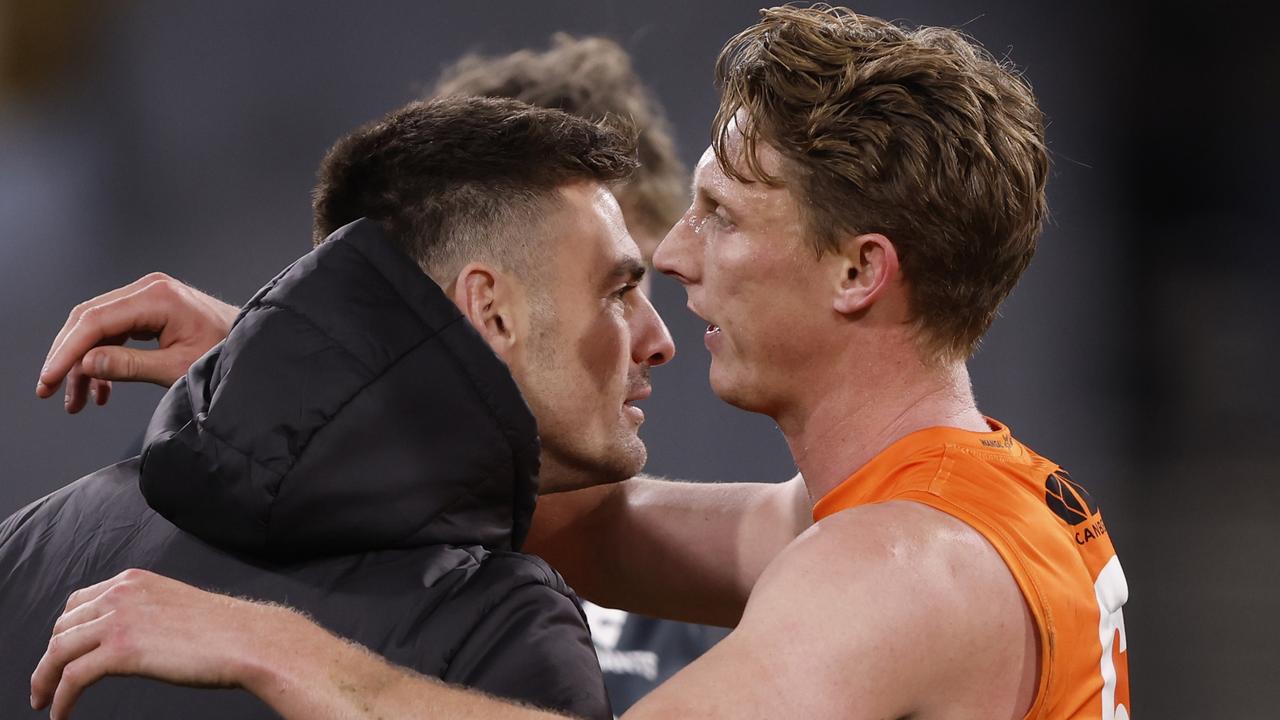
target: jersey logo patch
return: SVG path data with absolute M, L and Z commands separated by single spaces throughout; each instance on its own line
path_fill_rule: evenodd
M 1066 471 L 1061 469 L 1048 476 L 1045 486 L 1045 499 L 1049 508 L 1065 522 L 1070 525 L 1078 525 L 1088 521 L 1096 512 L 1096 507 L 1088 491 L 1072 480 Z

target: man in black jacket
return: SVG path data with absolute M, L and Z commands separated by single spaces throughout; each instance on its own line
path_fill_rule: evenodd
M 582 613 L 560 576 L 542 561 L 518 552 L 529 526 L 541 465 L 542 491 L 628 477 L 642 466 L 646 452 L 636 433 L 644 414 L 631 403 L 648 395 L 647 373 L 674 353 L 666 329 L 636 286 L 644 269 L 606 184 L 624 177 L 635 165 L 631 141 L 618 133 L 567 115 L 510 101 L 454 98 L 410 105 L 338 142 L 324 161 L 315 206 L 317 249 L 281 273 L 245 306 L 229 336 L 171 389 L 154 415 L 142 457 L 101 470 L 23 509 L 0 525 L 0 642 L 5 652 L 0 680 L 0 711 L 15 718 L 28 703 L 28 676 L 70 591 L 134 567 L 148 568 L 207 588 L 300 607 L 330 629 L 424 673 L 505 697 L 588 717 L 610 716 Z M 133 678 L 95 686 L 77 704 L 87 716 L 269 717 L 261 703 L 242 692 L 180 689 Z

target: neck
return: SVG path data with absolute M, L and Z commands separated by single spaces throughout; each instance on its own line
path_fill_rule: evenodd
M 862 376 L 855 382 L 833 383 L 807 405 L 777 420 L 805 482 L 812 505 L 892 443 L 913 432 L 931 427 L 943 426 L 983 432 L 989 429 L 974 400 L 967 369 L 962 362 L 937 367 L 927 367 L 913 362 L 908 372 Z

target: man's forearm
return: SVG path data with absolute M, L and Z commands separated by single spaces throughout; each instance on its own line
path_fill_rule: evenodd
M 808 497 L 800 477 L 781 484 L 747 483 L 691 483 L 642 477 L 622 483 L 542 496 L 525 549 L 546 558 L 583 597 L 603 605 L 659 617 L 727 626 L 737 623 L 754 582 L 773 557 L 810 524 Z
M 391 664 L 362 647 L 336 637 L 300 615 L 293 613 L 274 636 L 287 639 L 287 644 L 265 643 L 254 657 L 247 660 L 241 671 L 244 686 L 287 720 L 333 719 L 382 720 L 445 718 L 463 720 L 548 720 L 567 717 L 506 702 L 474 691 L 460 689 Z
M 320 719 L 483 718 L 544 720 L 562 717 L 449 686 L 395 666 L 362 647 L 332 634 L 290 608 L 215 594 L 136 568 L 72 594 L 30 682 L 33 709 L 49 707 L 52 720 L 66 720 L 83 690 L 107 675 L 141 676 L 194 687 L 240 687 L 256 695 L 285 718 Z

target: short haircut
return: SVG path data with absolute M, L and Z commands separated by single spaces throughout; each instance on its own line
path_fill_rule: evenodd
M 727 42 L 718 59 L 715 74 L 722 93 L 713 131 L 713 148 L 727 173 L 739 180 L 792 184 L 804 210 L 807 228 L 819 253 L 835 250 L 842 234 L 882 233 L 894 243 L 908 288 L 911 310 L 926 356 L 935 360 L 968 359 L 1031 259 L 1046 212 L 1045 186 L 1049 164 L 1044 138 L 1044 118 L 1027 83 L 960 32 L 932 27 L 909 29 L 842 8 L 813 8 L 779 7 L 761 11 L 763 20 Z M 761 142 L 776 149 L 785 159 L 781 178 L 762 172 L 755 150 Z M 740 156 L 730 157 L 729 136 L 736 116 L 744 139 Z
M 622 131 L 555 110 L 534 107 L 511 99 L 448 97 L 407 105 L 339 140 L 324 157 L 314 195 L 314 241 L 318 244 L 338 228 L 364 216 L 375 221 L 436 281 L 446 288 L 467 261 L 484 258 L 511 272 L 530 273 L 541 265 L 542 239 L 549 231 L 545 218 L 559 205 L 558 187 L 581 181 L 608 184 L 625 179 L 635 167 L 634 140 Z
M 433 96 L 466 95 L 514 98 L 537 106 L 557 109 L 598 122 L 617 116 L 636 130 L 639 167 L 627 182 L 614 189 L 635 230 L 664 236 L 688 207 L 689 174 L 678 157 L 667 121 L 659 103 L 635 73 L 628 54 L 613 41 L 599 37 L 577 38 L 558 32 L 546 52 L 523 50 L 499 57 L 466 56 L 443 72 L 433 92 Z

